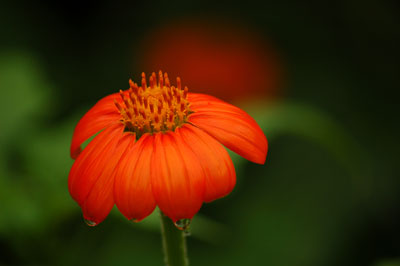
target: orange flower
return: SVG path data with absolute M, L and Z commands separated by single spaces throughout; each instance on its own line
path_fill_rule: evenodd
M 102 99 L 84 115 L 75 128 L 71 146 L 71 156 L 75 160 L 69 175 L 69 192 L 81 207 L 85 219 L 89 225 L 96 225 L 103 221 L 115 204 L 123 215 L 130 220 L 139 221 L 152 213 L 156 206 L 175 222 L 181 219 L 191 219 L 199 210 L 203 202 L 210 202 L 229 194 L 235 185 L 236 179 L 233 163 L 223 145 L 252 162 L 264 164 L 268 147 L 266 138 L 259 126 L 250 116 L 240 109 L 211 96 L 188 92 L 187 86 L 182 90 L 181 81 L 177 77 L 177 87 L 171 86 L 167 75 L 160 72 L 157 80 L 155 72 L 151 75 L 148 86 L 143 72 L 141 86 L 131 81 L 129 89 L 108 96 Z M 97 132 L 101 132 L 81 151 L 80 145 Z
M 155 69 L 167 69 L 171 76 L 181 75 L 190 86 L 191 90 L 212 95 L 222 99 L 236 102 L 263 97 L 270 99 L 278 97 L 283 93 L 284 73 L 281 59 L 278 52 L 274 47 L 273 42 L 267 39 L 254 28 L 243 25 L 238 21 L 230 21 L 226 19 L 211 17 L 194 17 L 175 19 L 168 23 L 164 23 L 147 34 L 140 42 L 140 48 L 135 48 L 135 51 L 141 51 L 134 56 L 135 66 L 148 71 Z

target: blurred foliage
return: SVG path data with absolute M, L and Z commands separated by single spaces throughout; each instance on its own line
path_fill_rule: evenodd
M 0 51 L 0 74 L 1 94 L 0 103 L 2 110 L 0 113 L 0 118 L 2 122 L 2 129 L 0 132 L 0 141 L 5 142 L 16 134 L 18 130 L 29 130 L 35 124 L 34 120 L 38 114 L 42 114 L 49 102 L 49 85 L 42 73 L 43 69 L 34 57 L 25 51 L 12 50 L 10 51 Z
M 327 182 L 346 193 L 341 195 L 342 200 L 351 200 L 349 175 L 362 170 L 358 165 L 348 164 L 340 158 L 348 156 L 360 157 L 360 151 L 351 147 L 357 147 L 339 125 L 315 108 L 294 103 L 254 104 L 245 108 L 254 116 L 266 133 L 271 143 L 276 143 L 280 136 L 292 136 L 305 138 L 307 144 L 302 144 L 310 156 L 310 145 L 318 150 L 325 149 L 324 153 L 329 156 L 324 162 L 336 159 L 342 167 L 340 182 L 333 182 L 336 173 L 324 174 L 324 178 L 312 179 L 286 187 L 290 179 L 283 181 L 273 179 L 287 173 L 277 168 L 274 158 L 275 149 L 271 149 L 267 166 L 251 166 L 241 157 L 231 152 L 238 175 L 238 186 L 247 186 L 242 177 L 256 175 L 267 179 L 256 181 L 258 188 L 251 186 L 254 191 L 244 199 L 231 202 L 235 207 L 233 213 L 223 212 L 231 219 L 224 219 L 228 226 L 212 220 L 201 214 L 197 215 L 192 224 L 192 238 L 201 240 L 213 246 L 227 245 L 238 254 L 230 259 L 222 257 L 213 266 L 223 262 L 233 264 L 246 263 L 237 258 L 246 258 L 251 253 L 241 245 L 249 247 L 254 254 L 254 264 L 258 260 L 255 253 L 268 251 L 268 261 L 273 264 L 284 261 L 289 265 L 303 262 L 322 261 L 324 256 L 329 255 L 326 239 L 333 237 L 330 231 L 332 227 L 343 226 L 338 219 L 348 212 L 349 204 L 343 209 L 333 209 L 336 205 L 327 200 L 314 201 L 321 193 L 332 192 L 332 187 L 327 187 Z M 27 243 L 21 243 L 29 235 L 34 238 L 46 236 L 49 230 L 56 231 L 65 226 L 65 222 L 75 218 L 74 224 L 81 222 L 79 209 L 68 194 L 66 180 L 72 161 L 68 156 L 70 140 L 74 126 L 84 112 L 84 109 L 65 121 L 45 130 L 39 126 L 32 126 L 29 135 L 24 137 L 24 142 L 9 143 L 20 157 L 18 163 L 23 163 L 23 167 L 17 166 L 3 181 L 1 197 L 5 203 L 3 211 L 8 214 L 0 217 L 0 233 L 13 242 L 16 249 Z M 143 229 L 159 234 L 158 212 L 155 212 L 139 224 L 132 224 L 114 209 L 111 216 L 118 218 L 112 225 L 119 223 L 130 225 L 138 230 Z M 306 158 L 298 175 L 304 175 L 307 167 L 312 167 L 320 155 L 317 151 L 314 159 Z M 269 235 L 270 242 L 254 247 L 261 235 Z M 88 229 L 83 233 L 77 232 L 69 241 L 80 241 Z M 234 222 L 238 213 L 246 213 L 244 220 L 239 223 Z M 283 258 L 286 249 L 298 250 L 292 256 Z M 234 237 L 240 240 L 240 245 L 225 243 Z M 28 111 L 18 119 L 27 121 L 32 113 Z M 111 259 L 113 255 L 105 251 L 104 258 Z M 340 145 L 332 145 L 331 140 L 333 136 Z M 247 206 L 257 206 L 257 202 L 264 203 L 253 210 Z M 283 190 L 289 198 L 283 200 L 281 194 Z M 335 220 L 328 218 L 334 210 Z M 200 259 L 192 264 L 199 265 L 202 256 L 198 255 Z M 288 161 L 299 160 L 289 157 Z M 267 187 L 277 189 L 268 191 Z M 102 264 L 107 265 L 104 260 L 100 260 Z M 64 260 L 66 266 L 70 260 Z M 290 238 L 280 239 L 285 235 Z M 39 83 L 36 88 L 44 86 Z M 297 146 L 295 150 L 303 150 Z M 287 161 L 283 158 L 277 161 Z M 331 206 L 326 209 L 328 202 Z M 277 182 L 271 186 L 270 182 Z M 314 211 L 310 212 L 310 205 Z M 342 201 L 340 206 L 345 207 Z M 347 187 L 346 191 L 341 186 Z M 110 244 L 118 240 L 112 240 Z M 263 192 L 266 188 L 268 193 Z
M 368 151 L 364 149 L 360 144 L 353 136 L 349 135 L 345 128 L 337 121 L 321 110 L 312 106 L 295 102 L 285 101 L 286 102 L 262 103 L 251 102 L 246 108 L 249 112 L 257 121 L 266 133 L 270 141 L 281 135 L 291 135 L 305 138 L 317 144 L 328 151 L 348 172 L 350 174 L 355 191 L 355 195 L 365 198 L 370 196 L 372 187 L 371 164 L 371 157 Z
M 374 265 L 375 266 L 399 266 L 400 264 L 400 259 L 388 259 L 390 260 L 385 260 L 381 261 Z
M 41 66 L 33 56 L 26 52 L 16 51 L 8 51 L 0 54 L 0 83 L 2 88 L 1 107 L 0 118 L 2 122 L 2 127 L 0 133 L 0 141 L 2 164 L 0 168 L 2 173 L 0 192 L 0 201 L 6 203 L 2 206 L 7 210 L 0 217 L 0 226 L 1 232 L 12 234 L 19 230 L 21 226 L 29 230 L 37 230 L 40 223 L 40 205 L 31 199 L 33 193 L 38 193 L 39 191 L 31 190 L 29 182 L 35 183 L 36 176 L 29 179 L 24 177 L 23 171 L 25 166 L 20 165 L 19 159 L 23 155 L 18 151 L 17 146 L 26 147 L 26 141 L 34 129 L 38 116 L 44 112 L 48 103 L 49 89 L 49 85 L 46 81 L 43 75 Z
M 398 176 L 398 101 L 392 92 L 398 90 L 398 41 L 399 18 L 395 1 L 360 2 L 353 0 L 334 2 L 328 10 L 316 2 L 308 4 L 288 1 L 259 3 L 251 2 L 247 5 L 177 1 L 159 4 L 163 12 L 157 11 L 154 5 L 144 2 L 115 6 L 105 0 L 87 5 L 68 1 L 34 4 L 28 1 L 3 3 L 0 9 L 0 184 L 0 265 L 161 265 L 162 258 L 157 211 L 140 223 L 130 223 L 115 208 L 101 225 L 91 229 L 83 223 L 79 206 L 70 198 L 67 188 L 68 172 L 73 162 L 68 153 L 73 129 L 79 119 L 96 100 L 120 88 L 126 88 L 128 78 L 141 72 L 131 55 L 137 52 L 137 38 L 181 15 L 202 17 L 230 18 L 267 37 L 279 47 L 287 85 L 280 99 L 272 101 L 255 95 L 256 101 L 238 103 L 255 118 L 268 136 L 269 152 L 266 165 L 255 165 L 232 153 L 238 180 L 235 190 L 227 197 L 205 205 L 193 221 L 191 235 L 188 240 L 191 265 L 359 265 L 392 266 L 399 265 L 400 183 Z

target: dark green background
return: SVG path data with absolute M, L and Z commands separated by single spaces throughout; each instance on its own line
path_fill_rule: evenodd
M 234 157 L 239 181 L 233 193 L 226 198 L 204 205 L 192 225 L 193 232 L 188 242 L 191 265 L 363 265 L 386 266 L 400 265 L 400 208 L 398 164 L 399 152 L 398 99 L 395 95 L 399 87 L 399 3 L 395 1 L 252 1 L 235 2 L 229 1 L 142 1 L 125 3 L 113 1 L 0 1 L 0 265 L 163 265 L 157 215 L 152 216 L 138 224 L 132 224 L 115 211 L 99 226 L 92 229 L 83 223 L 80 210 L 67 192 L 67 177 L 72 161 L 69 157 L 69 146 L 73 129 L 80 117 L 101 97 L 127 87 L 128 77 L 137 78 L 141 71 L 133 59 L 141 37 L 171 19 L 182 16 L 213 17 L 236 21 L 254 29 L 272 41 L 281 54 L 285 73 L 284 97 L 270 103 L 247 103 L 243 108 L 255 117 L 265 131 L 270 145 L 266 165 L 259 166 Z

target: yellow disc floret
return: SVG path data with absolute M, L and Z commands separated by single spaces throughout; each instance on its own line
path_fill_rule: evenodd
M 139 86 L 130 79 L 130 88 L 126 91 L 120 91 L 120 95 L 122 99 L 122 104 L 115 101 L 116 106 L 121 115 L 121 121 L 125 126 L 125 130 L 136 133 L 137 138 L 146 133 L 151 133 L 173 131 L 187 121 L 187 117 L 191 112 L 189 108 L 189 104 L 187 97 L 188 87 L 182 88 L 180 77 L 177 78 L 177 87 L 171 86 L 167 73 L 163 73 L 160 71 L 158 76 L 153 72 L 149 79 L 149 86 L 147 86 L 145 73 L 142 73 L 142 77 L 141 86 Z

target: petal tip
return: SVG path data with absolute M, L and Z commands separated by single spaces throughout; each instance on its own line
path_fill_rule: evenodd
M 84 221 L 88 226 L 93 227 L 98 225 L 99 223 L 96 222 L 85 218 L 84 217 Z
M 262 150 L 259 155 L 255 156 L 251 161 L 257 164 L 264 165 L 266 161 L 268 150 L 268 143 L 266 137 L 265 140 L 265 145 L 262 146 L 265 146 L 260 149 Z

